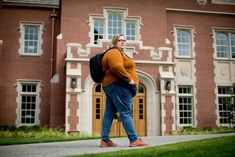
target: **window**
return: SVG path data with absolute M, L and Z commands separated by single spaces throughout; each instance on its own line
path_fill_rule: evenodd
M 102 100 L 100 98 L 96 98 L 95 101 L 96 101 L 95 105 L 96 109 L 95 115 L 96 113 L 95 117 L 96 115 L 96 119 L 100 119 L 101 117 L 101 104 L 100 100 Z
M 109 12 L 108 15 L 108 39 L 112 39 L 112 38 L 114 35 L 120 33 L 118 34 L 123 33 L 123 18 L 122 14 L 113 12 Z
M 126 37 L 127 41 L 137 41 L 138 39 L 138 26 L 140 19 L 141 18 L 135 17 L 128 17 L 127 14 L 127 10 L 125 9 L 105 9 L 105 14 L 103 15 L 93 15 L 94 17 L 91 16 L 93 24 L 93 28 L 92 29 L 94 33 L 93 34 L 91 42 L 97 45 L 98 39 L 106 39 L 110 40 L 116 34 L 124 34 Z
M 215 32 L 215 36 L 216 54 L 217 58 L 224 59 L 235 59 L 235 35 L 234 31 L 233 33 L 227 32 L 217 31 Z
M 131 41 L 136 40 L 136 33 L 137 35 L 136 31 L 137 33 L 136 28 L 137 28 L 136 23 L 135 21 L 126 21 L 126 39 L 129 40 L 133 40 Z
M 177 44 L 177 56 L 180 57 L 191 57 L 192 55 L 192 49 L 191 30 L 187 29 L 179 29 L 177 28 L 176 30 L 177 34 L 176 32 L 177 36 L 176 38 Z
M 178 96 L 179 112 L 179 124 L 181 125 L 188 126 L 193 124 L 193 94 L 192 87 L 188 86 L 181 86 L 178 88 L 178 92 L 179 98 Z
M 235 33 L 231 34 L 231 54 L 232 58 L 235 58 Z
M 37 26 L 31 26 L 29 25 L 24 27 L 24 53 L 32 53 L 34 54 L 38 52 L 39 34 L 38 36 L 39 32 L 39 27 Z
M 144 93 L 144 88 L 142 84 L 139 84 L 138 89 L 138 93 Z
M 216 45 L 217 57 L 220 58 L 228 58 L 228 36 L 226 34 L 222 33 L 216 33 Z
M 25 55 L 40 55 L 41 53 L 41 41 L 42 29 L 42 25 L 38 24 L 25 23 L 21 23 L 21 45 L 20 54 Z
M 20 86 L 20 124 L 25 125 L 29 125 L 36 124 L 36 120 L 37 112 L 36 113 L 37 105 L 37 100 L 38 96 L 37 89 L 37 83 L 21 83 Z
M 224 124 L 228 124 L 229 122 L 229 114 L 230 112 L 228 107 L 228 103 L 232 101 L 231 95 L 230 92 L 231 87 L 229 86 L 219 86 L 218 89 L 218 102 L 219 116 L 218 114 L 219 118 L 219 123 L 223 125 Z
M 138 106 L 139 104 L 139 119 L 144 119 L 144 101 L 141 97 L 139 100 Z
M 94 22 L 94 43 L 97 44 L 97 40 L 99 39 L 103 39 L 104 37 L 104 20 L 100 19 L 95 19 Z

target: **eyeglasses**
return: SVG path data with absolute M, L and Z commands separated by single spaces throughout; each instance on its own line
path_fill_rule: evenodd
M 118 42 L 126 42 L 126 40 L 124 39 L 119 39 Z

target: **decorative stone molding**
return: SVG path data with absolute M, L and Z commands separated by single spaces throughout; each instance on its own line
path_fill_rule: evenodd
M 173 64 L 172 53 L 172 48 L 166 47 L 162 47 L 156 48 L 149 46 L 144 46 L 142 41 L 137 41 L 139 42 L 127 42 L 127 46 L 126 47 L 128 56 L 132 57 L 135 55 L 141 53 L 135 50 L 138 49 L 139 49 L 139 51 L 143 50 L 147 50 L 149 53 L 152 60 L 146 61 L 136 60 L 136 62 L 141 63 L 141 62 L 149 64 Z M 85 58 L 78 58 L 81 57 L 87 57 L 90 53 L 91 49 L 99 48 L 104 49 L 106 49 L 105 45 L 107 45 L 111 42 L 108 40 L 99 40 L 100 44 L 95 45 L 89 44 L 86 45 L 85 49 L 80 48 L 83 46 L 79 43 L 68 43 L 67 46 L 67 52 L 66 61 L 79 61 L 77 60 L 84 61 L 90 61 Z M 163 60 L 163 55 L 165 52 L 167 57 L 166 60 Z
M 215 82 L 220 83 L 227 83 L 225 82 L 230 83 L 232 80 L 232 70 L 233 68 L 232 63 L 224 61 L 214 61 L 215 69 Z
M 57 39 L 62 39 L 63 36 L 61 32 L 57 37 Z
M 162 57 L 162 53 L 165 52 L 167 53 L 167 57 L 166 62 L 173 62 L 172 55 L 172 48 L 166 47 L 160 47 L 158 48 L 159 54 L 159 56 Z
M 53 83 L 59 83 L 59 74 L 55 74 L 51 80 L 50 82 Z
M 67 46 L 67 58 L 71 58 L 84 57 L 84 56 L 87 57 L 90 53 L 90 48 L 88 47 L 85 48 L 87 49 L 82 49 L 82 45 L 78 43 L 68 43 Z
M 189 75 L 189 68 L 186 66 L 182 66 L 180 70 L 181 72 L 181 76 L 186 77 L 190 76 Z

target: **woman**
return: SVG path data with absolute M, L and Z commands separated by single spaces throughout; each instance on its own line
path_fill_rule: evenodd
M 123 52 L 126 42 L 124 35 L 118 34 L 113 37 L 111 45 L 111 49 L 103 56 L 102 63 L 103 67 L 106 71 L 105 76 L 102 83 L 103 89 L 106 95 L 106 108 L 103 119 L 102 124 L 101 136 L 101 140 L 100 147 L 114 147 L 118 145 L 110 139 L 109 134 L 113 119 L 117 112 L 119 112 L 122 123 L 125 130 L 128 136 L 130 143 L 129 147 L 147 146 L 148 144 L 144 142 L 138 137 L 134 127 L 133 119 L 132 114 L 132 99 L 136 94 L 137 89 L 138 85 L 138 78 L 135 69 L 135 65 L 134 61 L 130 58 Z

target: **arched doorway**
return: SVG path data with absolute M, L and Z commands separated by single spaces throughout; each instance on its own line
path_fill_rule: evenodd
M 137 134 L 141 136 L 146 136 L 147 134 L 147 118 L 146 114 L 147 108 L 146 110 L 147 105 L 146 101 L 146 89 L 143 84 L 140 83 L 138 88 L 138 92 L 136 96 L 134 97 L 133 102 L 133 117 Z M 105 95 L 102 89 L 101 84 L 95 84 L 92 91 L 92 133 L 95 134 L 100 134 L 101 130 L 102 121 L 104 110 L 105 112 Z M 110 134 L 112 136 L 126 136 L 126 134 L 123 127 L 118 114 L 114 118 Z

